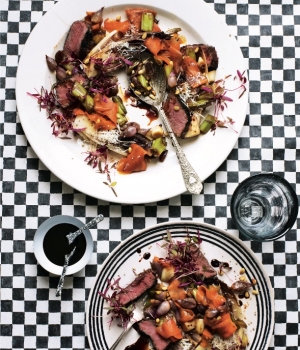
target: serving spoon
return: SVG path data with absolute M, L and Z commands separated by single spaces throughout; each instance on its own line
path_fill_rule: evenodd
M 157 64 L 153 56 L 150 52 L 144 51 L 135 57 L 136 61 L 142 62 L 147 61 L 152 61 L 154 69 L 154 74 L 151 80 L 151 86 L 155 94 L 153 99 L 150 95 L 146 96 L 133 88 L 132 90 L 136 97 L 149 105 L 153 106 L 157 111 L 168 133 L 177 156 L 181 169 L 186 188 L 191 194 L 198 194 L 202 191 L 203 185 L 198 175 L 191 165 L 178 142 L 176 137 L 173 132 L 170 124 L 163 110 L 162 105 L 165 96 L 167 85 L 164 69 L 162 65 Z M 131 83 L 130 74 L 132 69 L 130 65 L 127 69 L 127 78 L 130 86 Z

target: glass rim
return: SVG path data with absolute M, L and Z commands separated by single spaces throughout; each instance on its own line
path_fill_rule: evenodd
M 297 195 L 294 189 L 290 183 L 283 177 L 274 173 L 270 172 L 261 172 L 250 176 L 246 178 L 241 182 L 238 185 L 233 192 L 230 203 L 230 207 L 231 217 L 234 224 L 239 232 L 246 238 L 250 240 L 257 241 L 273 241 L 278 239 L 284 236 L 291 229 L 294 224 L 296 220 L 298 215 L 299 203 Z M 276 234 L 265 237 L 257 237 L 250 234 L 246 232 L 241 226 L 236 219 L 236 215 L 234 213 L 234 202 L 241 188 L 248 182 L 253 181 L 254 178 L 271 179 L 282 184 L 287 187 L 288 191 L 289 191 L 293 201 L 292 209 L 289 221 L 286 224 L 281 232 Z

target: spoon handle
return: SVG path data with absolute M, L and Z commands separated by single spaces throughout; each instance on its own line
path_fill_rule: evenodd
M 69 245 L 70 243 L 71 245 L 76 238 L 78 236 L 82 233 L 83 233 L 83 231 L 92 227 L 104 219 L 104 216 L 101 214 L 97 216 L 81 228 L 78 230 L 67 235 L 66 237 L 68 241 Z
M 161 118 L 170 137 L 172 144 L 175 149 L 177 157 L 179 161 L 182 173 L 186 188 L 191 194 L 199 194 L 202 190 L 203 186 L 201 181 L 195 170 L 193 168 L 186 157 L 172 130 L 171 126 L 162 108 L 158 108 L 159 114 Z
M 72 250 L 70 254 L 65 255 L 64 265 L 63 268 L 62 273 L 60 277 L 56 292 L 56 296 L 61 296 L 62 288 L 63 288 L 64 280 L 69 262 L 75 251 L 76 247 L 76 245 L 73 250 Z

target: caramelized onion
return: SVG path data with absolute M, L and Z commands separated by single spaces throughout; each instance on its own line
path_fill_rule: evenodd
M 252 287 L 252 284 L 250 282 L 242 281 L 237 281 L 232 284 L 231 289 L 236 292 L 244 292 L 248 290 L 248 289 Z
M 196 303 L 197 304 L 195 299 L 193 298 L 184 298 L 186 299 L 178 300 L 177 299 L 177 303 L 183 308 L 188 309 L 194 309 L 196 307 Z
M 99 24 L 98 23 L 102 24 L 103 20 L 103 11 L 104 7 L 102 7 L 102 8 L 94 13 L 91 18 L 91 22 L 95 24 Z
M 50 71 L 55 71 L 57 67 L 57 65 L 56 61 L 52 58 L 46 55 L 46 62 L 48 67 Z
M 58 66 L 56 70 L 56 76 L 57 80 L 62 80 L 66 78 L 67 76 L 67 75 L 66 71 L 62 68 Z
M 208 318 L 212 318 L 216 317 L 219 313 L 219 310 L 215 309 L 207 309 L 205 314 Z
M 161 316 L 165 315 L 169 312 L 171 307 L 169 302 L 166 300 L 162 302 L 157 309 L 156 313 L 158 317 Z

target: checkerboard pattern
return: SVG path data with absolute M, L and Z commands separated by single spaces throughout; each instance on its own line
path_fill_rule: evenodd
M 46 11 L 54 5 L 56 1 L 26 0 L 0 0 L 0 64 L 1 168 L 2 191 L 1 276 L 0 346 L 2 350 L 14 349 L 89 349 L 85 333 L 85 308 L 89 292 L 98 269 L 108 254 L 124 239 L 143 228 L 165 221 L 192 220 L 210 223 L 238 235 L 231 219 L 229 207 L 231 196 L 238 183 L 249 175 L 263 171 L 274 172 L 286 178 L 300 194 L 300 0 L 209 0 L 205 1 L 225 20 L 236 37 L 247 61 L 250 84 L 249 110 L 241 136 L 228 158 L 213 175 L 205 181 L 203 193 L 199 196 L 184 194 L 161 202 L 144 205 L 124 205 L 102 202 L 78 192 L 59 180 L 40 162 L 27 141 L 18 118 L 15 97 L 15 82 L 19 56 L 31 31 Z M 269 350 L 299 350 L 299 330 L 300 219 L 286 237 L 271 243 L 257 243 L 246 241 L 264 265 L 274 287 L 275 297 L 275 329 Z M 95 229 L 91 229 L 94 241 L 94 252 L 86 268 L 73 276 L 67 277 L 61 299 L 54 297 L 59 278 L 50 275 L 38 264 L 33 253 L 33 238 L 36 230 L 43 221 L 52 216 L 63 214 L 75 216 L 85 223 L 100 212 L 106 219 Z

